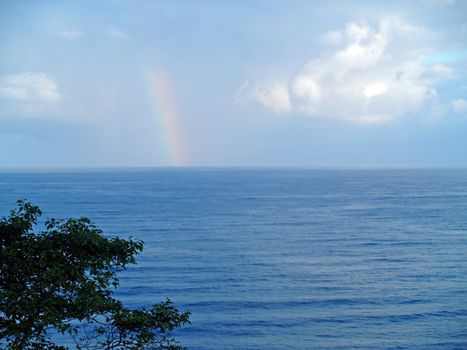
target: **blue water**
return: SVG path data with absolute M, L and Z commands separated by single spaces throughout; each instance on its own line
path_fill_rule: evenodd
M 192 311 L 192 324 L 177 333 L 183 344 L 193 350 L 253 349 L 264 350 L 287 349 L 467 349 L 467 170 L 403 170 L 349 171 L 221 169 L 155 169 L 151 170 L 52 172 L 0 172 L 0 210 L 4 216 L 18 198 L 26 198 L 43 208 L 47 217 L 90 217 L 110 235 L 133 236 L 145 240 L 145 249 L 137 265 L 123 274 L 118 295 L 130 306 L 144 306 L 170 297 L 180 309 Z

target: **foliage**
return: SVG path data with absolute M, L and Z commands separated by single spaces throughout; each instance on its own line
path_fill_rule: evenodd
M 77 349 L 168 349 L 173 350 L 182 349 L 170 333 L 175 329 L 189 322 L 189 313 L 177 310 L 169 300 L 153 306 L 149 309 L 130 310 L 112 296 L 112 289 L 119 285 L 117 274 L 131 264 L 136 264 L 135 256 L 142 251 L 143 243 L 137 240 L 106 237 L 88 218 L 62 220 L 50 219 L 45 222 L 45 230 L 40 233 L 31 232 L 42 212 L 39 208 L 25 201 L 18 201 L 18 209 L 10 211 L 10 216 L 0 219 L 0 338 L 2 343 L 12 350 L 33 349 L 43 349 L 58 350 L 67 348 L 56 344 L 50 336 L 51 331 L 69 335 L 75 340 Z

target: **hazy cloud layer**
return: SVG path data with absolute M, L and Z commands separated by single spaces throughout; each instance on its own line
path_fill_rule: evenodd
M 74 40 L 79 38 L 83 36 L 83 32 L 76 30 L 64 30 L 60 32 L 60 36 L 61 36 L 66 39 L 70 40 Z
M 437 97 L 436 83 L 441 79 L 450 75 L 452 71 L 449 67 L 439 64 L 423 65 L 424 49 L 413 44 L 421 41 L 428 33 L 422 28 L 408 24 L 396 18 L 381 20 L 376 28 L 364 22 L 347 24 L 344 30 L 325 33 L 320 39 L 333 47 L 339 44 L 339 49 L 324 57 L 311 60 L 302 67 L 297 74 L 282 82 L 266 79 L 249 80 L 240 89 L 238 93 L 242 99 L 251 99 L 275 113 L 295 113 L 313 117 L 341 120 L 359 123 L 376 123 L 389 121 L 417 110 Z
M 60 97 L 57 86 L 54 80 L 49 77 L 44 73 L 25 72 L 25 73 L 7 75 L 0 77 L 0 98 L 22 101 L 28 101 L 49 103 L 54 102 L 60 99 Z
M 116 39 L 121 40 L 125 39 L 129 39 L 130 37 L 127 33 L 120 29 L 112 26 L 106 29 L 105 34 L 110 37 Z
M 285 113 L 290 112 L 292 108 L 289 91 L 288 90 L 287 83 L 279 80 L 273 81 L 265 81 L 260 79 L 258 80 L 248 80 L 240 87 L 237 93 L 237 100 L 242 101 L 252 99 L 264 107 L 269 109 L 276 113 Z

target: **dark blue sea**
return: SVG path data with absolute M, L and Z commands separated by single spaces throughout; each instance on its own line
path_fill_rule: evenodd
M 6 215 L 18 198 L 25 198 L 40 206 L 48 217 L 89 217 L 109 235 L 132 236 L 144 240 L 145 247 L 138 264 L 122 274 L 118 295 L 131 307 L 147 306 L 170 297 L 180 309 L 192 311 L 192 324 L 176 333 L 183 344 L 192 350 L 393 349 L 444 350 L 467 349 L 467 170 L 325 170 L 249 169 L 180 169 L 83 170 L 77 171 L 0 171 L 0 216 Z

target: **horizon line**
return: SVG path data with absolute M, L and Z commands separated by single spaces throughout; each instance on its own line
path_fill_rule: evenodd
M 300 170 L 321 171 L 332 170 L 336 171 L 343 170 L 341 171 L 350 170 L 361 171 L 365 170 L 369 171 L 374 170 L 467 170 L 467 165 L 461 166 L 446 166 L 442 165 L 424 166 L 412 166 L 400 165 L 394 166 L 390 165 L 386 166 L 322 166 L 292 165 L 96 165 L 72 166 L 68 165 L 60 166 L 49 165 L 45 166 L 36 166 L 38 165 L 28 166 L 0 166 L 0 172 L 25 172 L 29 171 L 33 172 L 62 171 L 66 172 L 75 171 L 79 171 L 83 172 L 90 171 L 96 171 L 155 170 L 207 170 L 211 169 L 235 170 Z

